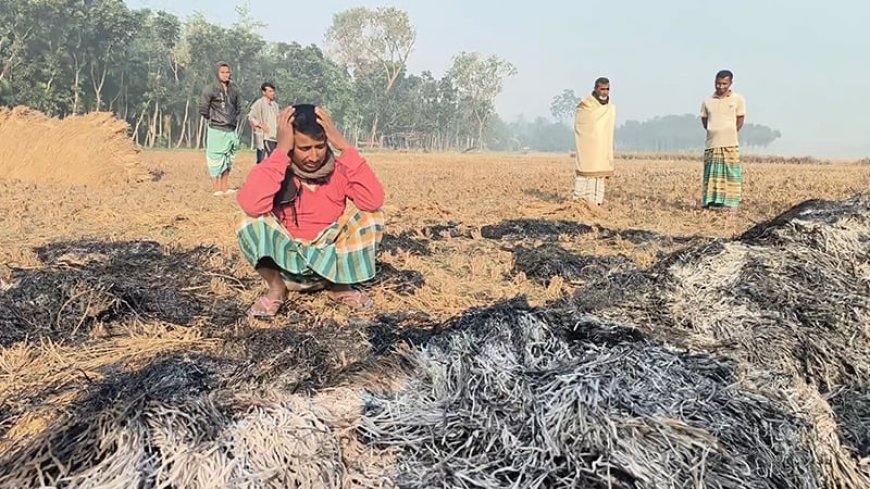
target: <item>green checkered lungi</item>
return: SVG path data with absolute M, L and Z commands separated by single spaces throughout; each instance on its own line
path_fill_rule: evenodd
M 222 174 L 231 170 L 235 157 L 241 146 L 238 134 L 234 131 L 225 131 L 208 127 L 206 138 L 206 154 L 208 170 L 211 178 L 219 178 Z
M 313 240 L 309 242 L 293 238 L 273 214 L 253 218 L 245 215 L 240 216 L 236 222 L 236 233 L 241 250 L 247 261 L 255 267 L 262 258 L 269 257 L 280 267 L 284 279 L 303 284 L 315 282 L 324 279 L 335 284 L 357 284 L 373 279 L 376 273 L 376 255 L 384 234 L 384 215 L 383 211 L 369 212 L 356 211 L 342 216 L 338 221 L 324 230 Z
M 739 207 L 742 196 L 742 171 L 738 147 L 708 148 L 704 154 L 704 176 L 702 204 L 705 207 L 720 207 L 735 208 Z

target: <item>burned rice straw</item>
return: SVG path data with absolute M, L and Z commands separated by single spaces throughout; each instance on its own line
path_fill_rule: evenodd
M 376 448 L 398 448 L 397 480 L 402 486 L 419 487 L 867 487 L 839 441 L 861 450 L 860 426 L 864 411 L 848 412 L 843 405 L 854 407 L 856 396 L 824 400 L 815 389 L 847 384 L 859 392 L 865 375 L 859 349 L 865 346 L 856 326 L 866 312 L 860 296 L 867 281 L 866 201 L 856 200 L 837 211 L 803 213 L 737 242 L 720 242 L 672 255 L 651 270 L 617 272 L 587 288 L 575 303 L 536 311 L 520 301 L 469 312 L 438 326 L 432 335 L 401 335 L 379 327 L 366 334 L 378 356 L 402 340 L 426 345 L 419 351 L 401 357 L 412 366 L 410 387 L 396 394 L 372 394 L 359 432 Z M 78 408 L 45 429 L 43 434 L 1 455 L 0 486 L 66 485 L 93 486 L 288 486 L 338 487 L 352 478 L 330 419 L 293 390 L 328 386 L 346 370 L 332 359 L 336 351 L 309 335 L 282 333 L 241 339 L 221 357 L 175 355 L 122 375 L 115 371 L 72 404 Z M 733 326 L 731 317 L 760 321 L 736 324 L 767 334 L 754 342 L 781 341 L 779 348 L 814 346 L 837 347 L 841 350 L 810 349 L 806 366 L 763 345 L 752 349 L 750 330 L 742 333 L 743 343 L 718 336 Z M 822 281 L 816 290 L 836 292 L 837 304 L 822 304 L 810 294 L 816 280 Z M 686 353 L 684 348 L 728 353 L 731 359 Z M 801 393 L 788 378 L 813 382 L 809 393 Z M 830 269 L 836 266 L 858 270 L 853 277 Z M 711 323 L 705 314 L 733 310 Z M 312 372 L 321 366 L 329 367 L 322 377 Z M 844 312 L 837 303 L 857 309 Z
M 771 373 L 766 381 L 771 388 L 789 388 L 795 375 L 824 394 L 845 386 L 870 385 L 870 330 L 866 329 L 870 321 L 870 193 L 841 202 L 807 201 L 766 224 L 761 224 L 734 241 L 720 242 L 674 254 L 647 271 L 609 277 L 576 292 L 574 306 L 608 319 L 631 322 L 659 337 L 665 336 L 686 346 L 723 352 Z M 657 326 L 665 322 L 666 330 Z
M 855 388 L 842 389 L 831 396 L 828 400 L 836 417 L 838 429 L 843 440 L 856 457 L 863 460 L 866 464 L 870 464 L 870 387 L 865 387 L 859 389 Z
M 307 399 L 267 385 L 253 391 L 251 384 L 232 383 L 233 362 L 225 358 L 196 355 L 172 355 L 156 360 L 139 370 L 113 374 L 77 400 L 72 411 L 56 420 L 42 435 L 4 454 L 0 462 L 0 487 L 60 486 L 65 487 L 299 487 L 342 488 L 346 478 L 365 479 L 361 474 L 350 474 L 342 456 L 339 436 L 331 427 L 330 414 Z
M 503 487 L 710 487 L 767 487 L 820 488 L 826 486 L 806 439 L 811 428 L 762 395 L 735 387 L 734 364 L 724 359 L 676 353 L 645 340 L 636 331 L 571 314 L 537 313 L 507 307 L 477 316 L 474 325 L 429 343 L 408 360 L 414 365 L 410 387 L 397 395 L 370 395 L 360 434 L 376 448 L 396 448 L 401 456 L 395 473 L 400 487 L 498 488 Z
M 671 255 L 649 270 L 608 277 L 576 292 L 573 307 L 616 321 L 631 322 L 653 336 L 696 351 L 712 351 L 730 356 L 746 366 L 743 383 L 770 393 L 788 397 L 800 416 L 813 423 L 813 438 L 820 464 L 830 480 L 838 481 L 833 487 L 870 487 L 870 465 L 860 458 L 861 437 L 853 434 L 870 432 L 867 417 L 844 414 L 842 406 L 827 404 L 826 397 L 834 403 L 841 389 L 862 391 L 870 381 L 870 331 L 866 328 L 870 321 L 870 194 L 864 193 L 843 201 L 809 201 L 798 205 L 769 222 L 760 224 L 734 241 L 720 241 Z
M 189 325 L 207 319 L 210 324 L 227 326 L 235 322 L 243 309 L 235 298 L 214 298 L 211 282 L 217 276 L 230 279 L 230 287 L 242 287 L 250 284 L 241 279 L 224 275 L 220 263 L 223 259 L 215 248 L 199 247 L 189 250 L 167 250 L 157 243 L 149 241 L 119 242 L 80 241 L 67 243 L 57 243 L 34 250 L 46 267 L 12 271 L 12 285 L 0 293 L 0 345 L 8 346 L 21 341 L 46 338 L 65 343 L 77 343 L 87 339 L 92 329 L 98 325 L 129 324 L 134 320 L 153 320 L 179 325 Z
M 406 297 L 412 295 L 418 290 L 424 286 L 426 282 L 423 274 L 417 270 L 405 269 L 399 269 L 388 263 L 378 263 L 378 272 L 374 279 L 366 284 L 366 286 L 379 288 L 393 293 L 399 296 Z
M 507 239 L 512 240 L 528 238 L 547 239 L 555 239 L 561 235 L 572 236 L 577 236 L 594 232 L 594 227 L 576 222 L 561 220 L 529 219 L 512 219 L 493 225 L 486 225 L 481 228 L 481 236 L 486 239 L 499 240 Z
M 386 233 L 381 244 L 380 251 L 387 253 L 395 253 L 399 251 L 403 251 L 415 256 L 430 256 L 432 253 L 429 247 L 429 239 L 419 237 L 409 231 L 404 231 L 398 234 Z
M 870 195 L 860 195 L 843 202 L 810 202 L 732 241 L 717 241 L 670 255 L 649 270 L 616 273 L 581 290 L 564 309 L 536 312 L 510 305 L 457 324 L 457 332 L 432 341 L 410 357 L 416 382 L 399 394 L 371 395 L 361 433 L 373 446 L 395 448 L 401 456 L 396 474 L 403 487 L 836 487 L 849 488 L 870 487 L 870 476 L 849 453 L 862 458 L 867 419 L 863 408 L 868 370 L 868 314 L 870 310 Z M 643 338 L 647 337 L 700 352 L 727 353 L 733 360 L 676 352 Z M 825 401 L 820 395 L 845 385 L 853 387 Z M 634 324 L 640 329 L 627 329 L 613 324 Z
M 635 268 L 634 263 L 628 258 L 622 255 L 607 256 L 585 255 L 574 254 L 554 243 L 546 243 L 536 247 L 517 246 L 512 249 L 513 257 L 513 263 L 511 271 L 514 274 L 523 273 L 534 282 L 544 286 L 549 286 L 551 279 L 559 276 L 569 282 L 587 282 L 601 279 L 611 274 Z

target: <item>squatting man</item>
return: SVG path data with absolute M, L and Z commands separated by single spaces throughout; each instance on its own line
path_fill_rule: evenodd
M 288 291 L 309 292 L 326 289 L 333 300 L 355 309 L 369 309 L 374 301 L 353 286 L 373 279 L 376 272 L 376 255 L 384 234 L 384 189 L 368 163 L 336 127 L 324 108 L 306 104 L 287 107 L 278 117 L 276 148 L 267 159 L 253 168 L 236 196 L 244 215 L 237 220 L 236 232 L 241 252 L 268 285 L 268 292 L 257 300 L 248 311 L 251 317 L 266 318 L 275 316 L 287 299 Z M 345 213 L 348 198 L 358 210 Z

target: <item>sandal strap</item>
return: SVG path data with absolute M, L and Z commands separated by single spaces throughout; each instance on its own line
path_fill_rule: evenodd
M 259 299 L 259 303 L 268 307 L 272 307 L 273 306 L 277 303 L 278 304 L 283 304 L 284 300 L 275 299 L 271 299 L 265 296 L 264 296 Z
M 333 300 L 348 306 L 363 309 L 371 307 L 374 303 L 373 300 L 358 289 L 355 289 L 346 293 L 343 293 L 337 297 L 333 297 Z
M 255 316 L 274 316 L 280 308 L 284 301 L 276 299 L 271 299 L 263 295 L 249 310 L 249 314 Z M 256 310 L 256 306 L 260 306 L 261 310 Z

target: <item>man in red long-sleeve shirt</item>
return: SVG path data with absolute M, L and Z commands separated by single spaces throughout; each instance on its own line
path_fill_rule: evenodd
M 249 314 L 255 317 L 273 317 L 286 300 L 288 289 L 299 291 L 327 289 L 334 300 L 354 308 L 369 308 L 374 304 L 364 293 L 352 286 L 372 279 L 376 272 L 376 255 L 384 232 L 384 216 L 381 208 L 384 202 L 384 190 L 370 166 L 338 130 L 325 110 L 311 105 L 297 105 L 283 110 L 278 119 L 277 146 L 271 156 L 252 169 L 236 197 L 244 215 L 236 223 L 237 240 L 244 255 L 268 285 L 269 291 L 251 307 Z M 352 201 L 358 211 L 345 214 L 347 199 Z M 335 157 L 332 148 L 340 154 Z

